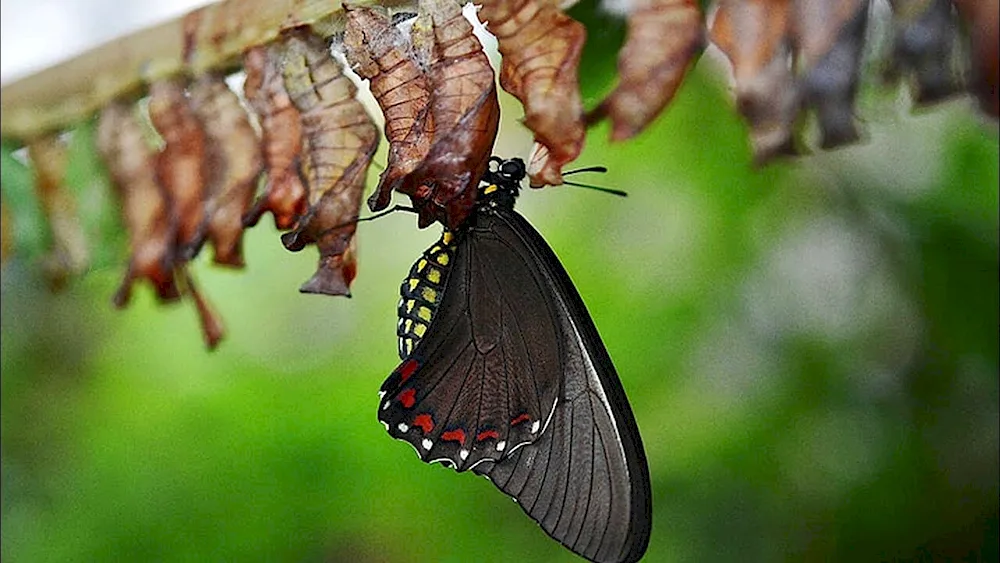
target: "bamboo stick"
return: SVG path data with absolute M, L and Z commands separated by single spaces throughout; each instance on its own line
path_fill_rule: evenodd
M 0 135 L 5 139 L 26 142 L 44 135 L 63 130 L 85 120 L 113 99 L 143 96 L 146 83 L 156 79 L 183 74 L 196 75 L 207 70 L 235 70 L 239 68 L 241 55 L 248 48 L 273 41 L 282 30 L 310 24 L 319 34 L 328 35 L 343 29 L 342 6 L 340 0 L 224 0 L 195 10 L 183 16 L 110 41 L 76 57 L 4 86 L 0 92 Z M 351 5 L 407 5 L 409 0 L 354 0 Z

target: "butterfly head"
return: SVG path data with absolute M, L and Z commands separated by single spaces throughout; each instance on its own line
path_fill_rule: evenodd
M 526 176 L 526 167 L 524 162 L 521 158 L 501 159 L 495 156 L 490 158 L 488 169 L 484 174 L 482 179 L 483 183 L 479 188 L 478 205 L 498 205 L 503 204 L 512 207 L 521 187 L 521 183 Z

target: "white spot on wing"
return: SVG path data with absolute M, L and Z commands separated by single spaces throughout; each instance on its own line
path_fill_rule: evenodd
M 378 396 L 380 400 L 385 396 L 386 392 L 381 390 L 378 392 Z
M 388 400 L 383 403 L 382 410 L 385 410 L 389 408 L 390 402 Z
M 387 422 L 379 420 L 381 421 L 378 422 L 381 422 L 387 431 L 389 431 L 389 425 Z
M 540 421 L 537 420 L 533 422 L 531 429 L 531 433 L 537 433 L 540 426 Z
M 470 454 L 469 450 L 465 449 L 462 449 L 459 455 L 462 460 L 466 460 Z
M 400 432 L 404 433 L 408 432 L 409 428 L 405 423 L 399 423 L 397 427 L 398 428 Z
M 425 450 L 429 450 L 432 448 L 433 444 L 432 440 L 428 439 L 425 439 L 422 441 L 422 445 Z
M 496 445 L 496 449 L 501 452 L 505 449 L 506 445 L 506 441 L 498 441 Z

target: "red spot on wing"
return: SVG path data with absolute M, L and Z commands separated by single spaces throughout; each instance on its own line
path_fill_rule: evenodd
M 412 388 L 405 390 L 398 395 L 398 399 L 402 404 L 406 408 L 410 408 L 414 405 L 415 401 L 415 389 Z
M 425 434 L 429 433 L 433 430 L 434 424 L 432 417 L 428 413 L 423 413 L 416 416 L 413 421 L 413 425 L 421 428 Z
M 523 422 L 529 421 L 531 418 L 530 414 L 525 413 L 518 416 L 511 421 L 511 426 L 513 426 Z
M 499 433 L 495 430 L 486 430 L 479 433 L 476 438 L 477 441 L 483 441 L 490 438 L 495 439 L 499 439 Z
M 398 369 L 401 379 L 400 383 L 404 382 L 416 371 L 420 364 L 415 359 L 409 359 L 401 365 Z
M 456 441 L 462 444 L 465 440 L 465 433 L 461 428 L 445 432 L 441 435 L 441 439 L 447 441 Z

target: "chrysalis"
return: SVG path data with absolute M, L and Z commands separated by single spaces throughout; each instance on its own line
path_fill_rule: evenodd
M 246 98 L 257 115 L 262 134 L 263 152 L 267 176 L 264 193 L 244 221 L 249 225 L 255 225 L 264 212 L 272 212 L 276 226 L 280 231 L 293 228 L 301 215 L 305 214 L 308 208 L 307 190 L 300 176 L 299 164 L 303 143 L 303 134 L 300 113 L 293 104 L 284 86 L 284 80 L 280 69 L 281 61 L 276 47 L 254 47 L 244 55 L 246 78 L 244 89 Z
M 238 267 L 245 265 L 242 254 L 243 218 L 252 204 L 258 178 L 262 169 L 260 143 L 243 107 L 238 98 L 228 87 L 223 76 L 219 74 L 207 74 L 197 79 L 190 87 L 191 103 L 205 130 L 208 144 L 209 171 L 207 201 L 205 205 L 206 222 L 205 233 L 214 248 L 214 263 Z
M 121 199 L 124 218 L 130 241 L 130 260 L 127 273 L 113 300 L 118 308 L 124 307 L 130 299 L 132 286 L 136 279 L 148 279 L 161 302 L 179 299 L 180 293 L 173 277 L 175 232 L 168 195 L 155 179 L 155 159 L 144 139 L 142 129 L 129 105 L 117 102 L 109 105 L 101 112 L 97 133 L 97 144 L 108 167 L 114 184 Z
M 373 121 L 356 97 L 357 88 L 343 73 L 343 67 L 331 56 L 328 45 L 317 36 L 304 31 L 288 34 L 281 45 L 285 66 L 283 72 L 286 89 L 293 103 L 300 113 L 305 141 L 302 159 L 303 174 L 308 183 L 309 209 L 294 231 L 283 236 L 282 241 L 289 250 L 300 250 L 306 245 L 315 243 L 319 247 L 320 259 L 316 274 L 299 289 L 303 292 L 336 295 L 349 295 L 356 269 L 354 252 L 350 252 L 356 227 L 354 220 L 358 217 L 368 168 L 378 144 L 378 131 Z

